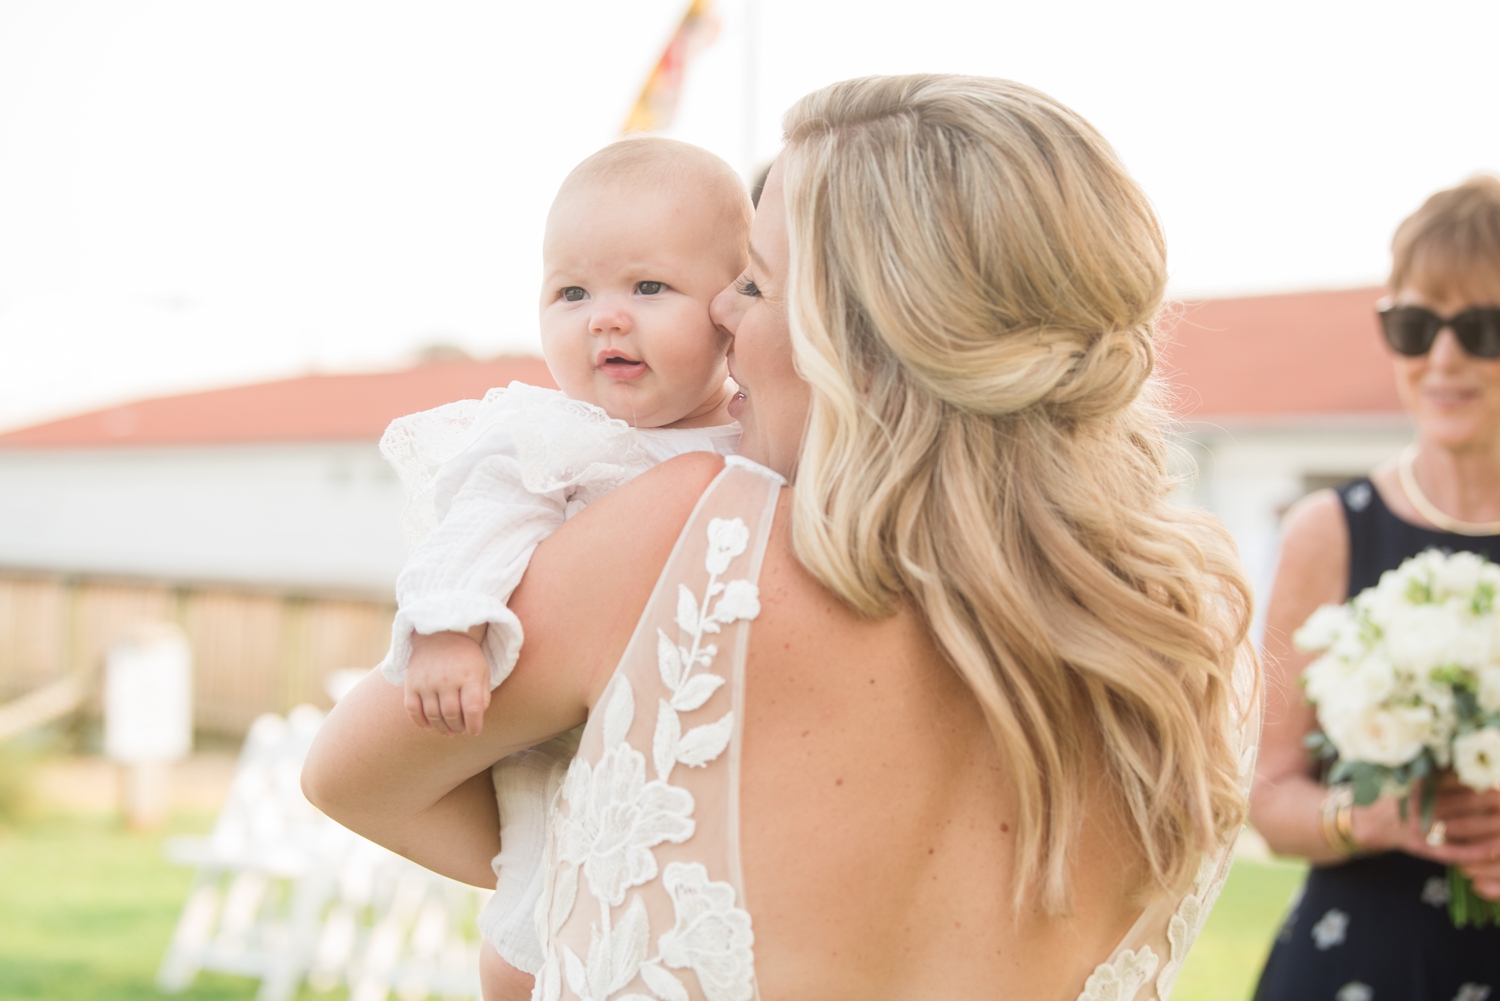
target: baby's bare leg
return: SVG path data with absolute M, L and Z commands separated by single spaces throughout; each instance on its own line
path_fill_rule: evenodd
M 535 980 L 532 976 L 517 969 L 505 961 L 487 940 L 481 944 L 480 973 L 483 1001 L 530 1001 Z

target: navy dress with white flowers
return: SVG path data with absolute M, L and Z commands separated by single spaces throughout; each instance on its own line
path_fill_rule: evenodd
M 1278 935 L 1254 996 L 1261 1001 L 1500 1001 L 1500 928 L 1455 929 L 1447 913 L 1445 867 L 1398 851 L 1312 868 Z M 1394 516 L 1368 479 L 1359 479 L 1338 490 L 1350 534 L 1349 597 L 1377 583 L 1381 574 L 1426 549 L 1474 552 L 1500 563 L 1500 536 L 1470 537 L 1422 528 Z

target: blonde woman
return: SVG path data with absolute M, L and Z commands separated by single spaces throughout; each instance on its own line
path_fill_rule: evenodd
M 437 870 L 483 885 L 497 844 L 488 763 L 587 720 L 581 747 L 555 802 L 549 880 L 537 918 L 547 951 L 537 998 L 642 999 L 1165 998 L 1221 881 L 1242 816 L 1254 736 L 1254 664 L 1245 647 L 1248 593 L 1225 533 L 1207 517 L 1173 508 L 1157 414 L 1150 406 L 1153 328 L 1165 278 L 1162 236 L 1147 202 L 1100 134 L 1065 106 L 1016 83 L 969 77 L 920 76 L 846 81 L 804 98 L 786 117 L 786 146 L 764 189 L 751 235 L 751 268 L 713 304 L 718 322 L 732 334 L 741 457 L 683 456 L 641 476 L 576 517 L 540 547 L 513 602 L 528 637 L 515 673 L 488 710 L 483 736 L 447 742 L 408 726 L 388 685 L 366 683 L 330 717 L 303 779 L 312 798 L 342 822 Z M 431 636 L 435 649 L 473 640 Z
M 1426 833 L 1390 799 L 1361 808 L 1321 784 L 1302 741 L 1317 723 L 1296 682 L 1311 658 L 1292 649 L 1289 637 L 1320 604 L 1340 602 L 1377 582 L 1382 572 L 1429 548 L 1476 552 L 1500 561 L 1500 178 L 1483 176 L 1434 195 L 1396 230 L 1390 286 L 1394 293 L 1379 314 L 1402 402 L 1417 424 L 1417 442 L 1398 459 L 1335 491 L 1319 491 L 1287 514 L 1280 565 L 1268 608 L 1266 643 L 1268 674 L 1266 738 L 1252 801 L 1254 822 L 1275 851 L 1314 863 L 1303 892 L 1283 926 L 1256 995 L 1266 1001 L 1337 998 L 1342 1001 L 1395 997 L 1417 1001 L 1480 1001 L 1500 988 L 1500 928 L 1456 930 L 1446 912 L 1446 864 L 1464 865 L 1480 895 L 1500 900 L 1500 792 L 1476 794 L 1450 781 L 1437 804 L 1438 825 Z

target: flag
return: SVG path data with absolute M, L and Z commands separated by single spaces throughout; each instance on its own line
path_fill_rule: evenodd
M 678 105 L 688 60 L 709 46 L 717 37 L 719 22 L 713 10 L 713 0 L 692 0 L 678 27 L 652 71 L 628 117 L 622 133 L 663 130 L 670 127 Z

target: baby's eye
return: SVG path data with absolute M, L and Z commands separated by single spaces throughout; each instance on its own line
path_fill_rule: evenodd
M 745 279 L 736 284 L 736 288 L 739 294 L 751 297 L 758 297 L 762 294 L 758 287 L 753 280 Z
M 664 283 L 657 281 L 644 281 L 637 283 L 636 291 L 643 295 L 654 295 L 660 293 L 664 287 Z
M 576 286 L 570 286 L 562 289 L 560 295 L 565 301 L 572 302 L 582 301 L 588 295 L 584 288 Z

